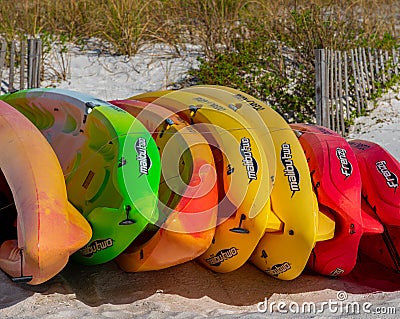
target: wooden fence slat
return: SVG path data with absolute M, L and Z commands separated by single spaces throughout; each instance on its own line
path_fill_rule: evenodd
M 31 82 L 31 86 L 32 88 L 36 88 L 37 87 L 36 80 L 35 72 L 36 70 L 36 57 L 37 53 L 36 42 L 36 38 L 32 39 L 32 67 Z
M 370 77 L 367 65 L 367 59 L 366 52 L 365 48 L 362 48 L 361 51 L 362 56 L 363 60 L 363 66 L 365 74 L 365 77 L 366 91 L 368 99 L 370 98 L 372 93 L 371 90 L 371 86 Z
M 324 53 L 324 51 L 322 50 L 316 49 L 315 52 L 315 83 L 316 105 L 316 124 L 318 125 L 322 125 L 323 110 L 322 103 L 323 105 L 322 99 L 323 101 L 322 84 L 322 80 L 324 76 L 324 73 L 322 65 L 322 61 Z
M 40 87 L 41 73 L 41 66 L 42 48 L 42 40 L 39 38 L 36 43 L 36 54 L 37 52 L 36 68 L 35 72 L 36 76 L 36 88 Z
M 325 113 L 328 115 L 327 120 L 328 124 L 327 127 L 330 128 L 331 128 L 330 118 L 331 120 L 330 111 L 331 100 L 330 95 L 330 71 L 330 51 L 327 49 L 325 49 L 326 61 L 326 88 L 327 102 L 326 109 Z
M 359 72 L 360 86 L 361 90 L 362 104 L 362 108 L 364 105 L 364 98 L 366 95 L 366 90 L 365 85 L 364 76 L 363 59 L 361 51 L 361 50 L 360 46 L 357 50 L 356 48 L 357 64 Z
M 381 75 L 382 83 L 386 83 L 385 68 L 384 62 L 384 58 L 383 51 L 381 50 L 379 50 L 380 63 L 381 71 Z
M 389 82 L 391 78 L 391 74 L 393 71 L 390 65 L 388 65 L 389 61 L 390 61 L 389 59 L 389 55 L 388 51 L 385 50 L 384 54 L 384 58 L 385 70 L 388 71 L 384 73 L 387 74 L 387 75 Z
M 395 48 L 392 49 L 393 62 L 393 66 L 395 75 L 398 76 L 398 59 L 397 52 Z
M 357 106 L 357 111 L 360 110 L 360 101 L 358 85 L 358 81 L 355 58 L 353 49 L 351 49 L 351 56 L 353 73 L 354 81 L 354 90 L 356 98 Z
M 327 97 L 326 114 L 328 115 L 327 120 L 328 124 L 327 126 L 328 128 L 332 128 L 331 123 L 331 116 L 330 112 L 331 106 L 331 95 L 330 88 L 331 90 L 330 81 L 330 77 L 331 67 L 330 69 L 331 64 L 330 61 L 331 57 L 330 50 L 326 49 L 325 51 L 326 57 L 326 91 Z
M 4 67 L 5 67 L 5 63 L 6 53 L 7 45 L 5 40 L 4 39 L 0 39 L 0 75 L 0 95 L 1 93 L 2 75 Z
M 358 116 L 361 112 L 361 110 L 366 104 L 364 100 L 365 94 L 364 89 L 364 84 L 362 72 L 362 63 L 360 63 L 360 59 L 357 48 L 356 50 L 355 48 L 356 66 L 356 68 L 358 76 L 358 85 L 360 100 L 360 107 L 357 108 L 357 114 Z
M 366 68 L 365 67 L 364 55 L 363 54 L 361 46 L 359 49 L 360 64 L 360 68 L 362 77 L 361 78 L 363 90 L 362 89 L 363 99 L 363 103 L 364 101 L 363 107 L 366 107 L 368 98 L 368 89 L 367 72 L 368 72 Z
M 15 40 L 13 40 L 12 42 L 11 40 L 10 53 L 10 62 L 9 75 L 8 92 L 10 92 L 14 91 L 14 75 L 15 57 Z
M 324 50 L 325 58 L 325 71 L 324 88 L 325 96 L 324 100 L 323 121 L 323 125 L 328 128 L 332 127 L 330 125 L 329 104 L 330 103 L 329 96 L 329 80 L 328 82 L 329 74 L 329 53 L 327 49 Z
M 346 117 L 348 121 L 350 118 L 350 110 L 349 91 L 349 87 L 348 68 L 348 58 L 347 53 L 348 52 L 344 51 L 344 75 L 345 91 L 346 109 Z
M 33 41 L 32 39 L 28 39 L 28 50 L 27 69 L 27 82 L 28 88 L 31 88 L 33 83 L 32 84 L 33 64 L 33 50 L 34 52 L 33 45 Z
M 338 83 L 338 51 L 334 51 L 334 89 L 335 97 L 334 95 L 335 105 L 335 115 L 336 127 L 338 131 L 340 127 L 339 122 L 339 114 L 340 104 L 338 92 L 339 92 Z
M 345 131 L 344 116 L 344 110 L 343 91 L 343 87 L 342 82 L 343 84 L 342 71 L 342 58 L 341 53 L 342 52 L 338 51 L 338 81 L 339 89 L 340 113 L 340 121 L 341 131 L 343 135 Z
M 329 65 L 330 72 L 330 81 L 331 85 L 330 86 L 331 88 L 330 93 L 331 107 L 330 111 L 331 123 L 331 127 L 334 131 L 335 129 L 335 121 L 334 117 L 335 111 L 334 89 L 334 54 L 333 50 L 330 50 L 330 67 Z
M 374 68 L 374 64 L 371 51 L 371 48 L 368 48 L 368 57 L 369 63 L 371 79 L 371 83 L 372 95 L 375 91 L 375 87 Z
M 337 56 L 338 51 L 333 51 L 334 60 L 333 65 L 334 78 L 334 82 L 332 83 L 334 88 L 334 95 L 335 107 L 334 114 L 335 126 L 336 130 L 338 130 L 340 126 L 339 125 L 339 109 L 340 107 L 338 95 L 338 54 Z
M 378 50 L 375 49 L 374 51 L 375 55 L 374 57 L 375 61 L 376 77 L 376 81 L 382 81 L 382 78 L 380 73 L 379 64 L 379 54 Z
M 26 41 L 24 40 L 23 39 L 20 43 L 21 50 L 20 51 L 20 89 L 24 89 L 25 87 L 25 68 L 26 50 Z
M 33 56 L 32 67 L 33 71 L 32 76 L 32 88 L 37 88 L 38 86 L 36 73 L 37 74 L 38 63 L 37 54 L 38 56 L 37 47 L 37 38 L 33 39 Z

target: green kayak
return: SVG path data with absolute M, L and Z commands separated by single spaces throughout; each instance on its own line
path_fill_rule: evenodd
M 155 142 L 143 124 L 127 112 L 109 103 L 87 95 L 72 91 L 60 89 L 29 89 L 0 96 L 0 99 L 13 106 L 33 122 L 40 130 L 53 148 L 60 162 L 65 178 L 69 201 L 84 215 L 91 225 L 94 234 L 89 242 L 71 257 L 82 264 L 91 265 L 105 263 L 115 258 L 147 229 L 153 229 L 159 215 L 157 207 L 161 167 L 159 153 Z

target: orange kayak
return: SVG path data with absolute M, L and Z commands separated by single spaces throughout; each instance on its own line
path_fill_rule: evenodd
M 207 142 L 201 134 L 172 112 L 160 106 L 144 102 L 132 100 L 111 101 L 111 103 L 132 114 L 145 125 L 152 135 L 160 151 L 162 171 L 159 192 L 159 210 L 162 217 L 158 222 L 158 228 L 151 239 L 140 245 L 134 243 L 115 259 L 123 270 L 131 272 L 155 270 L 166 268 L 194 259 L 206 251 L 211 244 L 214 235 L 218 210 L 218 192 L 213 154 Z
M 85 245 L 92 235 L 90 226 L 84 217 L 68 202 L 64 178 L 61 167 L 53 150 L 39 130 L 23 115 L 5 102 L 0 101 L 0 147 L 2 151 L 0 157 L 0 197 L 1 227 L 0 268 L 18 282 L 26 282 L 32 285 L 40 284 L 50 279 L 63 269 L 69 259 L 70 255 Z

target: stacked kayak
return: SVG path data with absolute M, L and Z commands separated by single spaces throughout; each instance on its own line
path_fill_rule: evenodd
M 334 238 L 316 245 L 309 261 L 309 267 L 317 272 L 325 275 L 336 276 L 348 274 L 354 267 L 356 263 L 361 236 L 366 232 L 382 232 L 382 227 L 378 221 L 370 227 L 364 227 L 364 220 L 361 209 L 361 177 L 356 158 L 348 142 L 338 134 L 331 130 L 320 126 L 301 124 L 294 124 L 290 126 L 295 130 L 307 158 L 312 182 L 322 210 L 329 212 L 334 216 L 336 224 L 336 232 Z M 368 214 L 365 218 L 372 223 L 374 223 L 368 219 Z
M 53 150 L 39 131 L 27 118 L 6 103 L 0 101 L 0 146 L 1 150 L 0 161 L 0 192 L 1 208 L 0 212 L 1 224 L 0 268 L 16 281 L 25 282 L 36 285 L 44 282 L 51 278 L 64 268 L 71 254 L 75 252 L 87 243 L 91 236 L 91 229 L 88 222 L 68 201 L 63 174 L 59 163 Z
M 157 196 L 160 174 L 160 160 L 157 147 L 150 134 L 142 124 L 127 112 L 106 102 L 81 93 L 58 89 L 32 89 L 1 96 L 1 99 L 14 107 L 28 118 L 42 133 L 53 148 L 63 169 L 69 200 L 79 210 L 92 226 L 92 239 L 72 257 L 78 262 L 89 265 L 104 263 L 115 258 L 133 242 L 148 226 L 153 224 L 158 217 Z
M 364 206 L 370 216 L 377 219 L 382 223 L 384 230 L 381 236 L 369 236 L 363 239 L 360 244 L 361 251 L 372 258 L 390 268 L 398 272 L 400 271 L 400 196 L 398 188 L 399 184 L 400 168 L 400 163 L 382 147 L 375 143 L 363 140 L 353 140 L 349 142 L 356 156 L 361 173 L 362 179 L 362 191 Z
M 120 100 L 110 102 L 127 111 L 141 121 L 151 133 L 159 149 L 161 158 L 162 168 L 159 192 L 159 209 L 162 216 L 159 220 L 159 230 L 147 241 L 141 245 L 133 244 L 117 257 L 116 261 L 121 268 L 126 271 L 137 271 L 156 270 L 176 265 L 193 259 L 201 255 L 210 245 L 215 232 L 215 228 L 218 210 L 218 194 L 216 174 L 213 155 L 209 146 L 203 136 L 179 117 L 163 107 L 143 102 L 130 100 Z
M 295 278 L 303 271 L 311 252 L 317 240 L 333 238 L 334 222 L 324 215 L 318 213 L 318 204 L 309 178 L 307 162 L 300 144 L 290 127 L 280 115 L 260 101 L 242 92 L 225 87 L 209 86 L 197 86 L 184 90 L 213 98 L 235 113 L 240 114 L 261 137 L 270 132 L 273 144 L 266 148 L 268 153 L 275 156 L 276 170 L 273 189 L 270 195 L 272 210 L 280 220 L 279 232 L 266 232 L 261 239 L 252 254 L 250 259 L 252 263 L 268 274 L 278 278 L 287 280 Z M 267 132 L 262 132 L 263 127 Z
M 233 271 L 248 261 L 270 276 L 282 280 L 294 280 L 307 268 L 319 274 L 336 277 L 349 274 L 354 268 L 360 251 L 395 271 L 400 271 L 400 197 L 398 193 L 399 162 L 378 144 L 360 140 L 348 141 L 337 133 L 321 126 L 304 124 L 288 124 L 283 117 L 263 102 L 245 93 L 228 87 L 200 85 L 174 91 L 157 91 L 107 102 L 79 92 L 57 89 L 34 89 L 18 91 L 0 96 L 0 144 L 4 151 L 0 156 L 0 268 L 15 281 L 39 284 L 58 274 L 70 259 L 85 265 L 94 265 L 115 261 L 121 269 L 128 272 L 155 271 L 193 260 L 216 272 L 224 273 Z
M 222 191 L 225 195 L 220 201 L 219 219 L 211 245 L 203 255 L 199 257 L 199 261 L 205 266 L 218 272 L 226 272 L 235 270 L 246 262 L 269 226 L 270 219 L 273 224 L 277 224 L 270 207 L 269 195 L 272 189 L 272 182 L 275 172 L 275 161 L 271 156 L 266 156 L 267 150 L 260 148 L 262 144 L 254 131 L 248 129 L 249 125 L 242 117 L 213 99 L 195 93 L 180 91 L 162 91 L 143 94 L 132 98 L 138 100 L 149 102 L 165 107 L 179 115 L 203 134 L 209 144 L 222 151 L 223 170 L 219 172 L 218 178 L 224 182 Z M 263 136 L 263 140 L 272 145 L 270 134 Z

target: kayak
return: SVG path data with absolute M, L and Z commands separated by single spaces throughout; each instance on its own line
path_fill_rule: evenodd
M 63 170 L 69 200 L 83 215 L 91 223 L 93 235 L 88 243 L 71 257 L 82 264 L 91 265 L 104 263 L 113 259 L 123 251 L 148 227 L 154 224 L 158 217 L 157 196 L 160 178 L 160 160 L 157 146 L 147 129 L 129 113 L 109 103 L 81 93 L 60 89 L 30 89 L 0 96 L 5 101 L 25 115 L 44 135 L 56 153 Z
M 400 163 L 386 150 L 378 144 L 368 141 L 358 139 L 349 141 L 349 143 L 355 153 L 361 173 L 362 185 L 363 205 L 370 216 L 377 219 L 382 223 L 384 231 L 381 236 L 369 236 L 361 239 L 360 250 L 365 254 L 386 266 L 399 272 L 400 270 L 400 197 L 398 188 L 399 184 L 400 168 Z
M 82 248 L 91 238 L 91 229 L 89 224 L 81 214 L 68 202 L 65 182 L 61 167 L 53 150 L 41 133 L 25 116 L 4 102 L 0 101 L 0 179 L 0 240 L 0 268 L 10 276 L 15 282 L 26 282 L 32 285 L 40 284 L 50 279 L 62 270 L 67 263 L 71 254 Z
M 351 272 L 356 263 L 361 237 L 366 232 L 378 233 L 383 229 L 377 220 L 374 227 L 364 225 L 363 216 L 361 208 L 361 177 L 356 158 L 348 142 L 336 132 L 318 125 L 296 124 L 290 125 L 297 135 L 307 158 L 312 183 L 320 205 L 320 210 L 327 210 L 334 216 L 336 224 L 335 237 L 329 240 L 317 243 L 310 257 L 308 264 L 309 268 L 323 275 L 336 276 L 342 276 Z
M 215 229 L 218 210 L 218 192 L 214 159 L 210 148 L 203 136 L 178 116 L 161 106 L 133 100 L 116 100 L 110 102 L 132 114 L 145 125 L 152 135 L 159 149 L 161 160 L 161 178 L 159 190 L 159 211 L 161 216 L 158 223 L 159 229 L 150 239 L 140 245 L 134 243 L 116 258 L 116 262 L 124 270 L 130 272 L 157 270 L 169 267 L 192 260 L 206 251 L 211 244 Z
M 218 180 L 222 183 L 219 187 L 220 197 L 218 207 L 218 219 L 214 237 L 211 246 L 198 259 L 203 265 L 217 272 L 229 272 L 241 267 L 249 258 L 267 229 L 280 230 L 281 223 L 271 211 L 269 196 L 272 189 L 273 172 L 274 163 L 270 163 L 265 151 L 261 147 L 260 139 L 250 127 L 244 118 L 214 100 L 200 95 L 182 91 L 161 91 L 147 93 L 129 98 L 153 103 L 167 108 L 176 113 L 189 123 L 203 135 L 214 150 L 214 157 L 217 167 Z M 272 146 L 272 140 L 269 134 L 262 137 L 269 140 Z
M 273 188 L 270 197 L 273 211 L 282 223 L 280 232 L 266 232 L 259 242 L 251 256 L 250 261 L 264 272 L 276 278 L 284 280 L 291 280 L 299 276 L 305 267 L 316 242 L 332 238 L 334 234 L 334 221 L 328 216 L 318 212 L 318 203 L 311 184 L 307 162 L 302 148 L 296 136 L 283 117 L 266 104 L 243 92 L 231 88 L 220 86 L 194 86 L 183 90 L 213 98 L 227 107 L 242 115 L 250 126 L 254 130 L 262 137 L 267 129 L 272 138 L 273 145 L 266 147 L 265 151 L 276 156 L 276 171 Z
M 361 191 L 363 196 L 372 207 L 375 207 L 376 213 L 379 217 L 380 221 L 384 224 L 400 226 L 400 201 L 399 188 L 400 166 L 399 161 L 392 156 L 389 152 L 379 145 L 370 141 L 361 140 L 360 139 L 348 141 L 356 156 L 359 168 L 361 172 L 362 186 Z

